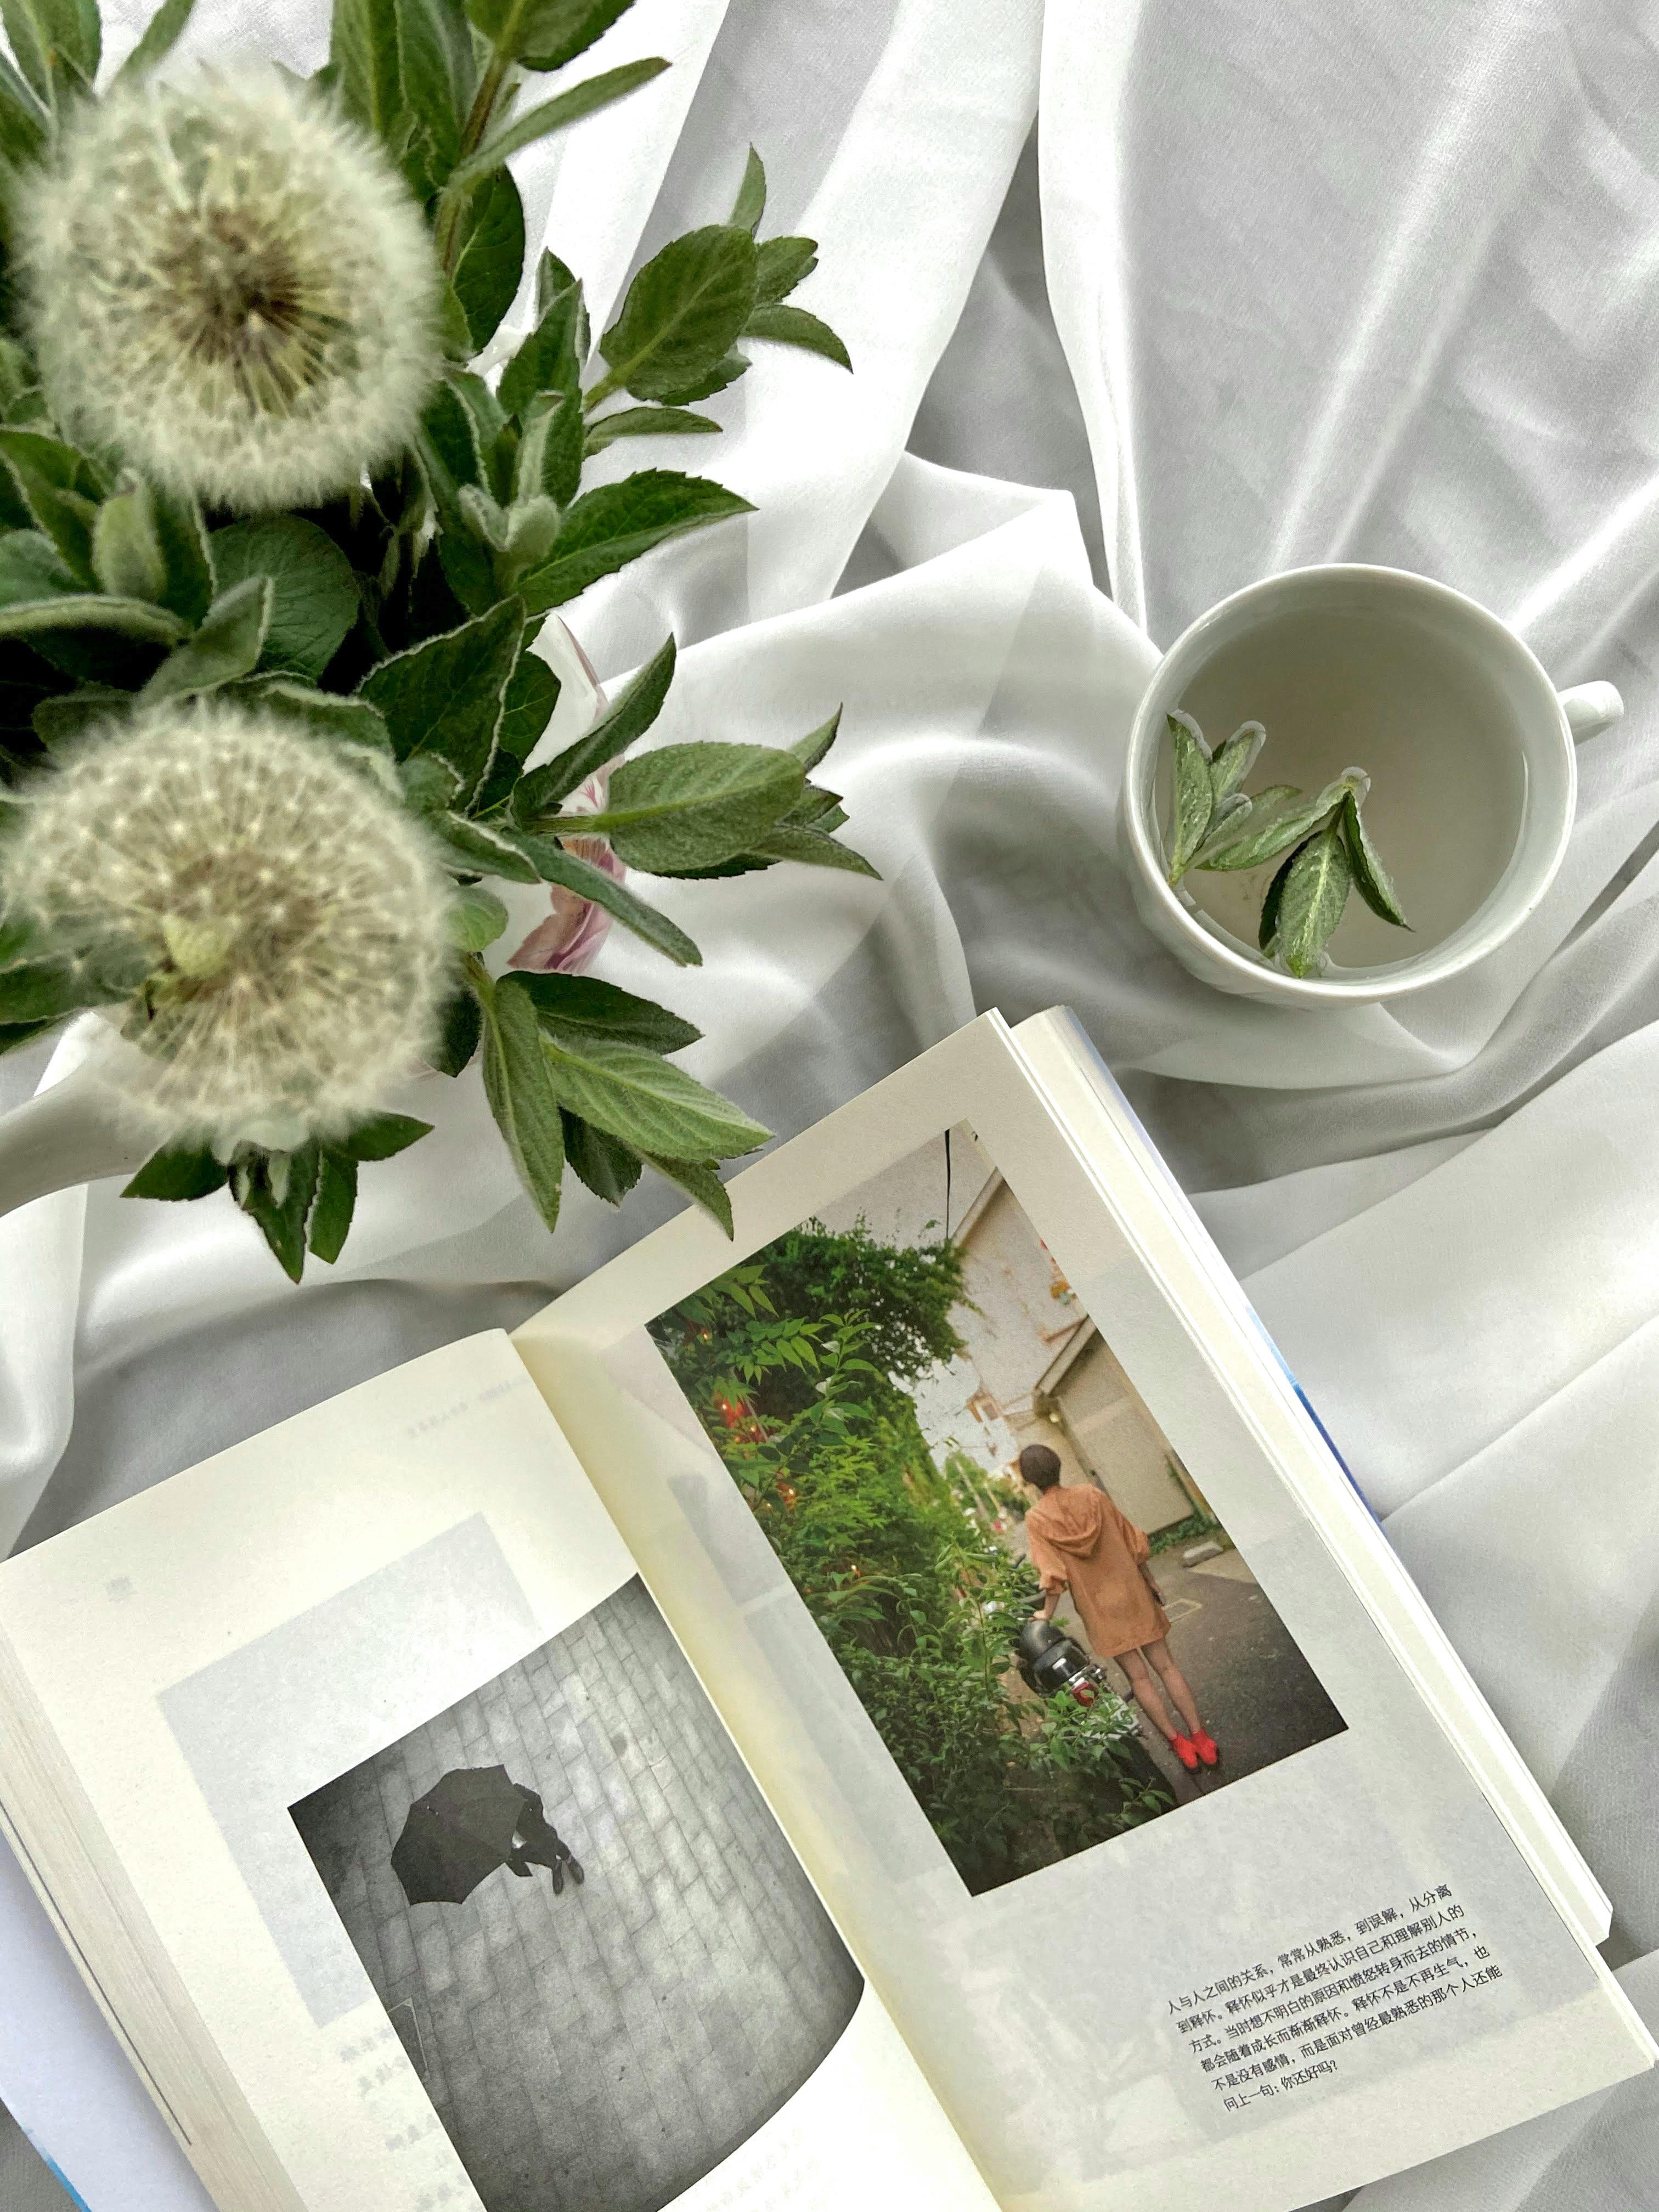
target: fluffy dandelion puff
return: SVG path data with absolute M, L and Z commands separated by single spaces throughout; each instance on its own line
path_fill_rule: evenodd
M 270 67 L 207 76 L 185 88 L 146 82 L 86 106 L 68 132 L 59 157 L 20 186 L 16 233 L 30 325 L 50 398 L 64 426 L 92 445 L 114 448 L 159 482 L 242 511 L 310 503 L 351 486 L 408 442 L 437 364 L 438 273 L 425 223 L 405 185 L 376 143 L 343 118 L 323 95 Z
M 376 1109 L 386 1086 L 408 1073 L 431 1042 L 449 975 L 447 920 L 453 893 L 417 823 L 345 750 L 258 712 L 211 700 L 152 712 L 98 741 L 36 783 L 5 846 L 0 909 L 23 914 L 100 976 L 142 977 L 125 1010 L 124 1031 L 141 1049 L 118 1048 L 103 1059 L 107 1078 L 125 1091 L 139 1127 L 159 1142 L 259 1143 L 288 1149 L 309 1135 L 338 1133 Z

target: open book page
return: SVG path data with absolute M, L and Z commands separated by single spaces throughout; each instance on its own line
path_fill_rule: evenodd
M 1651 2046 L 1361 1604 L 1322 1531 L 1031 1085 L 999 1024 L 983 1021 L 735 1182 L 736 1250 L 695 1218 L 673 1223 L 528 1323 L 516 1338 L 842 1925 L 1008 2212 L 1100 2212 L 1125 2202 L 1181 2212 L 1212 2192 L 1242 2212 L 1279 2212 L 1396 2169 L 1641 2069 Z M 1042 1643 L 1018 1666 L 1016 1628 L 1041 1595 L 1071 1644 L 1058 1682 Z
M 863 2201 L 988 2212 L 991 2200 L 801 1867 L 507 1339 L 493 1334 L 450 1346 L 311 1411 L 15 1561 L 0 1574 L 0 1614 L 9 1656 L 108 1845 L 118 1880 L 276 2169 L 263 2201 L 319 2212 L 630 2212 Z M 157 2084 L 184 2136 L 192 2134 L 191 2083 L 179 2072 Z

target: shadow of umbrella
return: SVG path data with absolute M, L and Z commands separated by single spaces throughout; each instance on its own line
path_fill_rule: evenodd
M 451 1771 L 412 1806 L 391 1859 L 410 1905 L 428 1902 L 460 1903 L 495 1869 L 508 1863 L 514 1851 L 514 1830 L 526 1810 L 526 1792 L 498 1765 Z

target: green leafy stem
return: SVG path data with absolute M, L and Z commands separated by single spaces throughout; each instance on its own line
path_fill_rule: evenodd
M 1166 716 L 1172 763 L 1172 820 L 1167 860 L 1168 880 L 1173 887 L 1192 869 L 1240 872 L 1280 861 L 1265 891 L 1258 929 L 1259 949 L 1299 979 L 1319 975 L 1325 966 L 1326 951 L 1353 889 L 1379 918 L 1409 930 L 1393 883 L 1370 836 L 1362 811 L 1370 785 L 1365 771 L 1351 768 L 1313 795 L 1288 784 L 1272 785 L 1249 795 L 1242 789 L 1267 740 L 1261 724 L 1247 723 L 1212 752 L 1194 720 L 1177 711 Z

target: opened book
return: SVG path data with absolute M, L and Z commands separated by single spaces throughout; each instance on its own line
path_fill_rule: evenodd
M 1607 1902 L 1419 1597 L 1211 1243 L 1073 1019 L 1059 1011 L 1012 1027 L 988 1014 L 732 1182 L 734 1242 L 701 1212 L 672 1221 L 523 1326 L 453 1343 L 283 1423 L 0 1567 L 0 1825 L 138 2075 L 222 2212 L 732 2212 L 738 2207 L 1283 2212 L 1397 2171 L 1638 2074 L 1655 2048 L 1600 1957 Z M 46 2144 L 73 2182 L 74 2144 Z

